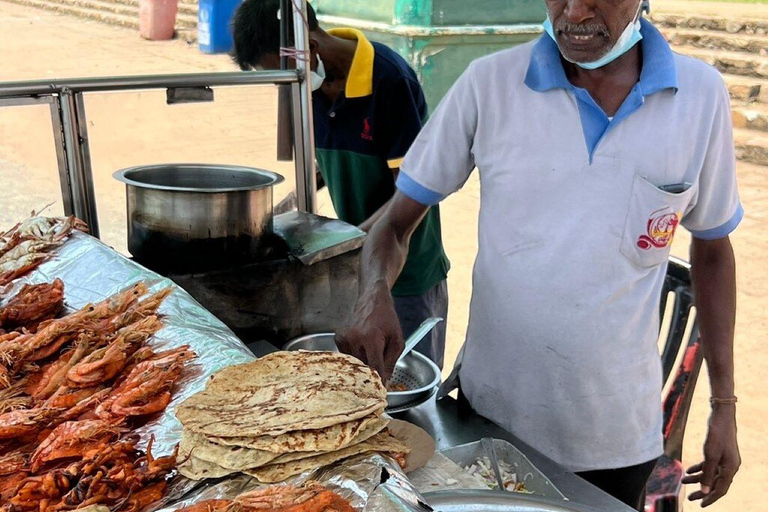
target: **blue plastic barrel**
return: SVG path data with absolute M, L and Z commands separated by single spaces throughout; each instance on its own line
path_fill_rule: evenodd
M 233 38 L 231 26 L 231 21 L 235 11 L 242 0 L 199 0 L 198 21 L 198 43 L 200 51 L 211 54 L 230 52 L 233 48 Z

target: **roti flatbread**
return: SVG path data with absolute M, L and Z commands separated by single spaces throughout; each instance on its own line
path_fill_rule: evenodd
M 204 390 L 183 402 L 175 413 L 186 429 L 199 434 L 218 437 L 238 437 L 277 436 L 289 432 L 321 429 L 366 417 L 386 407 L 386 390 L 379 376 L 370 368 L 351 356 L 332 352 L 277 352 L 249 363 L 228 367 L 213 375 Z
M 327 466 L 341 460 L 360 454 L 371 452 L 394 453 L 410 453 L 410 448 L 404 443 L 385 431 L 380 433 L 365 441 L 336 451 L 294 461 L 277 464 L 272 464 L 258 468 L 248 470 L 244 472 L 263 483 L 273 483 L 280 482 L 290 477 L 312 470 Z
M 352 442 L 333 450 L 309 452 L 302 452 L 286 453 L 279 456 L 269 462 L 270 465 L 275 464 L 279 464 L 317 456 L 347 448 L 367 441 L 384 430 L 389 423 L 388 419 L 381 418 L 376 422 L 372 423 L 369 427 L 361 431 L 359 435 Z
M 211 442 L 202 435 L 184 429 L 182 433 L 179 445 L 179 459 L 183 460 L 190 455 L 200 462 L 208 462 L 222 468 L 227 468 L 235 471 L 265 465 L 274 460 L 279 454 L 261 450 L 256 450 L 240 447 L 222 446 Z M 199 463 L 198 467 L 205 466 Z
M 177 467 L 178 470 L 181 475 L 192 480 L 214 479 L 230 475 L 238 472 L 237 470 L 227 469 L 213 463 L 196 458 L 194 455 L 188 455 L 185 461 Z
M 326 452 L 321 451 L 303 452 L 292 452 L 285 451 L 281 454 L 262 450 L 257 450 L 241 447 L 220 445 L 211 441 L 204 436 L 183 429 L 179 451 L 181 460 L 190 455 L 201 461 L 210 462 L 220 467 L 240 471 L 270 464 L 286 462 L 319 455 Z M 380 418 L 369 423 L 368 427 L 360 431 L 357 436 L 345 445 L 338 448 L 365 441 L 385 428 L 390 420 Z
M 272 452 L 278 454 L 283 454 L 287 452 L 322 452 L 335 450 L 352 443 L 366 430 L 377 427 L 384 422 L 382 427 L 378 428 L 377 432 L 383 429 L 389 420 L 382 419 L 383 409 L 363 418 L 320 429 L 289 432 L 275 436 L 241 437 L 229 437 L 207 436 L 209 440 L 217 444 L 227 446 L 236 446 Z

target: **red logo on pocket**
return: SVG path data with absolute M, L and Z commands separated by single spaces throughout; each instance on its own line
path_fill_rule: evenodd
M 371 128 L 369 120 L 369 118 L 365 118 L 363 122 L 363 131 L 361 134 L 361 138 L 368 141 L 373 141 L 373 138 L 371 134 Z
M 637 242 L 638 247 L 643 250 L 649 250 L 652 248 L 666 248 L 672 240 L 677 227 L 679 223 L 680 216 L 676 213 L 663 213 L 668 210 L 665 208 L 652 213 L 647 224 L 647 234 L 640 236 Z

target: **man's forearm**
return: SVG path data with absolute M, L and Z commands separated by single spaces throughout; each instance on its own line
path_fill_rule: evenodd
M 361 260 L 360 279 L 360 291 L 350 323 L 338 332 L 335 338 L 339 350 L 356 357 L 376 369 L 384 381 L 388 380 L 394 372 L 396 362 L 404 347 L 401 327 L 396 311 L 391 291 L 406 261 L 410 237 L 429 209 L 397 191 L 379 220 L 373 226 L 364 244 Z
M 379 287 L 384 286 L 389 290 L 393 287 L 406 261 L 411 236 L 427 212 L 428 208 L 412 200 L 397 191 L 394 197 L 377 212 L 379 219 L 374 222 L 364 245 L 361 260 L 360 285 L 361 296 L 374 291 Z
M 382 217 L 386 210 L 389 204 L 389 201 L 383 205 L 371 216 L 361 224 L 358 228 L 367 233 L 369 233 L 377 221 Z
M 734 396 L 734 369 L 733 344 L 736 307 L 735 259 L 729 238 L 712 241 L 694 240 L 691 250 L 692 270 L 692 277 L 704 355 L 709 371 L 712 397 L 727 398 Z
M 382 222 L 374 222 L 364 245 L 361 259 L 360 288 L 361 296 L 380 286 L 385 286 L 389 291 L 393 287 L 405 263 L 407 255 L 410 236 L 406 238 L 398 237 L 394 226 L 386 219 Z

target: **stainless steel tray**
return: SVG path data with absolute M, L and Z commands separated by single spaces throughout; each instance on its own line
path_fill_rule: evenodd
M 504 461 L 515 469 L 518 481 L 524 481 L 527 490 L 538 496 L 558 500 L 566 500 L 562 492 L 519 450 L 509 442 L 498 439 L 483 439 L 483 440 L 450 448 L 442 451 L 445 456 L 463 468 L 470 466 L 483 457 L 487 457 L 493 466 L 495 461 Z M 503 483 L 499 481 L 499 488 L 503 489 Z M 521 493 L 506 493 L 508 494 L 521 495 Z
M 566 501 L 558 501 L 525 494 L 494 491 L 472 490 L 464 491 L 445 491 L 423 494 L 424 499 L 435 512 L 595 512 L 596 509 L 572 502 Z

